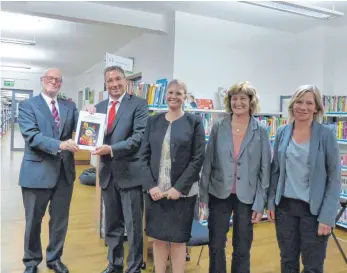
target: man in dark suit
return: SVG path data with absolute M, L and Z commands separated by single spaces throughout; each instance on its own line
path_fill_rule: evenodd
M 129 94 L 126 91 L 127 81 L 123 69 L 119 67 L 114 66 L 106 68 L 104 75 L 109 98 L 101 102 L 95 106 L 96 112 L 107 114 L 107 128 L 105 134 L 104 145 L 97 148 L 93 154 L 100 155 L 100 168 L 99 172 L 100 184 L 105 207 L 105 229 L 106 241 L 109 247 L 108 256 L 109 265 L 102 273 L 118 273 L 123 272 L 124 249 L 123 246 L 125 226 L 129 245 L 129 251 L 127 259 L 127 273 L 140 273 L 143 256 L 143 231 L 142 227 L 143 207 L 142 182 L 138 172 L 140 167 L 139 154 L 139 150 L 147 122 L 148 116 L 148 106 L 146 100 Z M 92 108 L 87 111 L 93 111 Z
M 19 104 L 19 115 L 18 119 L 21 132 L 25 141 L 25 151 L 20 171 L 19 184 L 22 188 L 22 193 L 25 212 L 26 223 L 24 243 L 24 256 L 23 261 L 26 267 L 25 273 L 37 273 L 37 267 L 42 260 L 42 251 L 40 235 L 41 231 L 41 223 L 48 204 L 50 217 L 49 226 L 49 243 L 46 254 L 47 266 L 57 273 L 69 273 L 68 269 L 60 260 L 62 253 L 68 225 L 69 211 L 75 177 L 74 153 L 79 148 L 71 138 L 78 120 L 78 112 L 74 103 L 57 97 L 62 83 L 62 75 L 59 69 L 50 69 L 40 78 L 43 89 L 41 94 Z

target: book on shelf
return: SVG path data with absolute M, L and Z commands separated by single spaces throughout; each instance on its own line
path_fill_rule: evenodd
M 149 106 L 152 107 L 156 107 L 160 108 L 165 107 L 167 106 L 165 101 L 166 89 L 167 81 L 163 80 L 159 80 L 156 84 L 152 84 L 140 83 L 132 82 L 128 84 L 128 88 L 127 92 L 131 94 L 133 94 L 139 97 L 146 99 Z
M 347 140 L 347 121 L 338 121 L 334 122 L 329 120 L 329 118 L 325 117 L 324 116 L 323 123 L 326 124 L 331 127 L 334 131 L 336 135 L 336 138 L 339 139 L 343 140 Z
M 326 112 L 347 112 L 347 96 L 333 96 L 323 95 L 322 100 L 323 100 L 324 110 Z
M 347 171 L 347 154 L 341 154 L 341 166 L 345 167 Z
M 214 107 L 213 100 L 211 99 L 196 99 L 196 102 L 198 106 L 198 109 L 214 109 Z
M 341 179 L 341 192 L 340 197 L 344 199 L 347 199 L 347 176 L 342 176 Z M 347 228 L 347 209 L 341 216 L 337 223 L 337 225 L 342 227 Z
M 260 122 L 266 126 L 268 133 L 268 134 L 270 138 L 274 138 L 276 134 L 276 132 L 279 126 L 286 124 L 287 124 L 287 119 L 281 117 L 269 116 L 271 117 L 263 116 L 256 116 L 256 117 Z
M 128 92 L 135 95 L 146 99 L 149 106 L 152 111 L 151 115 L 155 114 L 155 110 L 161 111 L 167 108 L 167 105 L 165 99 L 167 86 L 168 82 L 167 79 L 161 79 L 156 82 L 156 84 L 134 83 L 130 83 L 128 86 Z M 214 105 L 213 100 L 209 99 L 201 98 L 196 98 L 195 100 L 197 104 L 198 109 L 206 110 L 206 112 L 204 111 L 196 113 L 197 115 L 201 115 L 203 122 L 207 139 L 210 134 L 211 129 L 214 122 L 223 116 L 219 114 L 225 114 L 223 110 L 217 113 L 212 112 L 214 109 Z M 273 139 L 279 126 L 287 123 L 286 119 L 279 117 L 271 116 L 271 112 L 269 115 L 265 116 L 259 115 L 255 115 L 257 119 L 265 125 L 268 131 L 269 137 Z M 184 107 L 188 110 L 193 107 Z M 213 110 L 210 112 L 207 110 Z

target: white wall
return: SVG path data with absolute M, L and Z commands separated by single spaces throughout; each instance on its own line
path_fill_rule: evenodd
M 282 37 L 287 38 L 285 33 L 265 29 L 206 17 L 177 12 L 175 20 L 175 44 L 174 67 L 174 77 L 180 78 L 187 83 L 189 91 L 199 98 L 205 98 L 216 99 L 214 93 L 220 87 L 227 88 L 237 82 L 247 80 L 251 82 L 256 86 L 260 93 L 261 107 L 261 112 L 274 112 L 279 110 L 279 97 L 281 86 L 276 78 L 285 78 L 287 73 L 281 71 L 281 67 L 280 63 L 285 61 L 286 58 L 282 56 L 280 51 L 275 51 L 276 47 L 270 45 L 275 41 L 274 37 Z M 206 33 L 213 33 L 211 36 Z
M 173 71 L 174 37 L 174 24 L 173 17 L 169 16 L 167 23 L 168 35 L 163 34 L 145 33 L 129 43 L 116 52 L 109 52 L 113 54 L 124 57 L 134 57 L 134 74 L 141 72 L 142 74 L 142 81 L 146 83 L 155 83 L 157 79 L 165 78 L 172 79 Z M 99 91 L 103 91 L 104 85 L 104 80 L 103 71 L 105 67 L 104 60 L 99 60 L 101 61 L 85 72 L 74 78 L 75 90 L 77 92 L 87 87 L 96 92 L 96 102 L 98 102 Z
M 261 112 L 276 112 L 280 110 L 280 95 L 291 95 L 300 84 L 316 84 L 324 94 L 342 94 L 346 94 L 346 85 L 345 74 L 347 64 L 346 55 L 343 49 L 347 48 L 343 38 L 347 31 L 319 28 L 300 34 L 292 34 L 200 16 L 177 12 L 175 19 L 175 37 L 174 76 L 186 81 L 189 91 L 193 92 L 196 97 L 217 99 L 214 94 L 220 86 L 226 88 L 239 81 L 248 80 L 256 86 L 260 94 Z
M 239 81 L 247 80 L 253 83 L 259 91 L 262 112 L 278 112 L 280 108 L 280 95 L 292 95 L 298 86 L 304 84 L 316 84 L 324 94 L 346 94 L 346 87 L 347 54 L 345 54 L 347 29 L 318 28 L 298 34 L 289 33 L 195 15 L 178 12 L 168 20 L 170 35 L 161 35 L 149 33 L 145 33 L 114 53 L 116 55 L 135 58 L 134 73 L 142 72 L 143 82 L 152 83 L 161 78 L 180 78 L 186 82 L 189 90 L 198 98 L 208 98 L 217 99 L 215 93 L 219 87 L 226 88 Z M 78 91 L 88 87 L 96 91 L 96 99 L 98 99 L 98 92 L 103 90 L 103 75 L 104 63 L 102 59 L 98 64 L 74 79 L 76 101 Z
M 15 79 L 15 84 L 13 89 L 22 89 L 33 90 L 33 94 L 36 95 L 40 94 L 41 90 L 40 78 L 42 75 L 42 73 L 16 72 L 18 71 L 6 71 L 2 70 L 0 73 L 0 77 L 2 78 L 1 83 L 1 88 L 7 88 L 3 84 L 3 79 Z M 61 92 L 65 93 L 67 97 L 71 97 L 75 102 L 74 97 L 74 82 L 72 78 L 67 77 L 63 77 L 63 83 L 61 88 Z
M 329 83 L 329 89 L 331 90 L 331 94 L 336 95 L 347 95 L 347 56 L 346 52 L 347 44 L 347 27 L 342 27 L 334 29 L 328 32 L 325 39 L 326 43 L 324 54 L 326 71 L 325 72 L 325 77 L 327 80 L 327 86 Z

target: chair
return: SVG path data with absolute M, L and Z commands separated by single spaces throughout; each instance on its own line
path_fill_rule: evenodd
M 336 218 L 336 223 L 338 222 L 341 217 L 341 216 L 347 208 L 347 199 L 343 198 L 341 198 L 340 201 L 341 208 Z M 347 259 L 346 255 L 343 250 L 336 236 L 332 230 L 332 236 L 335 241 L 342 256 L 346 264 L 347 264 Z
M 194 214 L 193 224 L 192 225 L 191 238 L 187 244 L 187 247 L 192 247 L 201 246 L 201 249 L 198 260 L 197 265 L 199 265 L 202 254 L 204 247 L 205 246 L 209 244 L 209 231 L 207 225 L 202 225 L 199 221 L 199 201 L 197 201 L 196 204 Z M 190 257 L 188 252 L 187 250 L 187 255 L 186 260 L 189 261 Z
M 209 231 L 207 226 L 203 226 L 198 220 L 194 219 L 193 222 L 192 227 L 191 238 L 187 244 L 187 247 L 192 247 L 201 246 L 201 249 L 198 260 L 197 265 L 199 265 L 202 254 L 204 247 L 205 246 L 209 244 Z M 187 254 L 186 260 L 189 261 L 190 257 L 188 253 Z

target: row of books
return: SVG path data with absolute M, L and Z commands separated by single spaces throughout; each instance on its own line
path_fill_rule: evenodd
M 336 134 L 336 138 L 339 139 L 343 140 L 347 140 L 347 121 L 341 121 L 333 122 L 329 121 L 326 119 L 324 119 L 324 123 L 332 127 Z
M 287 120 L 283 118 L 279 117 L 271 116 L 256 116 L 256 120 L 257 119 L 267 127 L 268 133 L 270 139 L 274 139 L 278 127 L 282 125 L 287 123 Z M 202 118 L 206 136 L 208 140 L 208 138 L 212 129 L 212 127 L 214 123 L 217 119 L 221 118 L 220 116 L 212 114 L 213 113 L 196 113 L 196 114 L 201 116 Z M 156 113 L 156 112 L 152 110 L 151 115 L 157 114 Z
M 342 176 L 341 179 L 341 192 L 340 197 L 346 199 L 347 199 L 347 176 Z M 342 227 L 347 228 L 347 209 L 342 215 L 339 220 L 338 219 L 337 225 Z
M 164 81 L 156 84 L 136 83 L 130 82 L 129 81 L 127 93 L 133 94 L 142 98 L 146 99 L 149 106 L 154 107 L 165 107 L 166 103 L 165 99 L 166 93 L 167 82 L 165 83 Z
M 273 141 L 278 127 L 284 124 L 286 124 L 286 120 L 280 117 L 255 116 L 259 121 L 265 125 L 268 131 L 269 138 Z M 214 115 L 210 113 L 195 113 L 201 115 L 203 122 L 205 130 L 205 135 L 208 137 L 210 134 L 214 121 L 219 118 Z
M 287 124 L 287 119 L 279 117 L 272 117 L 260 116 L 255 117 L 262 123 L 265 125 L 268 131 L 268 135 L 272 138 L 275 137 L 278 127 L 282 125 Z
M 0 135 L 1 137 L 6 134 L 9 129 L 10 129 L 11 113 L 11 106 L 9 105 L 4 105 L 6 104 L 2 105 L 1 104 L 0 117 Z
M 325 112 L 347 112 L 347 96 L 331 96 L 323 95 L 322 99 L 323 99 L 324 108 Z

